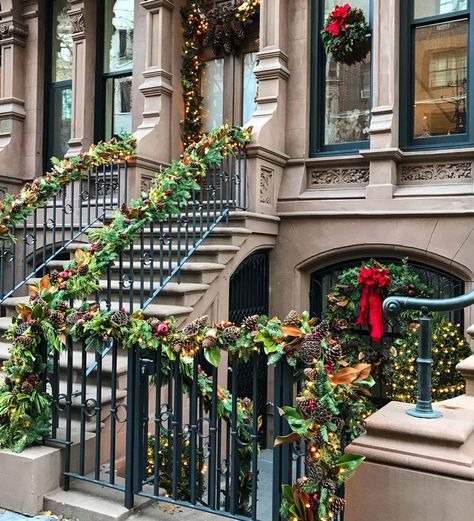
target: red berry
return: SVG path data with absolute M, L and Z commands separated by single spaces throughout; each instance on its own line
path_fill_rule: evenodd
M 126 225 L 129 225 L 131 221 L 130 220 L 129 218 L 126 218 L 124 221 Z
M 11 216 L 7 215 L 3 217 L 3 220 L 6 221 L 10 221 L 10 217 Z
M 168 196 L 172 195 L 173 191 L 170 189 L 169 189 L 165 191 L 165 195 L 169 195 Z

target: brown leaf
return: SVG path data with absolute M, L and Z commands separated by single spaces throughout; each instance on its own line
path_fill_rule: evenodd
M 352 367 L 355 369 L 359 371 L 359 376 L 358 374 L 357 380 L 363 380 L 367 378 L 370 375 L 371 371 L 371 364 L 367 364 L 359 363 Z
M 298 328 L 291 326 L 283 326 L 282 329 L 282 331 L 285 335 L 293 337 L 298 337 L 302 335 L 302 333 Z
M 4 225 L 0 225 L 0 234 L 4 234 L 8 232 L 9 230 L 9 228 L 8 227 Z
M 348 299 L 345 299 L 337 302 L 337 306 L 341 307 L 345 307 L 347 306 L 349 302 Z
M 245 130 L 251 134 L 253 131 L 253 126 L 248 126 Z
M 52 287 L 49 275 L 45 275 L 39 282 L 38 286 L 40 291 L 44 290 L 48 290 Z
M 293 432 L 289 434 L 284 436 L 278 436 L 274 441 L 274 448 L 275 448 L 287 443 L 292 443 L 297 441 L 300 439 L 300 435 L 297 432 Z
M 22 309 L 20 314 L 23 321 L 26 322 L 31 318 L 32 310 L 30 307 L 25 305 Z
M 338 371 L 332 375 L 331 380 L 333 384 L 349 384 L 354 381 L 358 377 L 359 371 L 351 367 L 347 367 Z
M 38 295 L 39 291 L 38 292 L 38 287 L 35 285 L 30 285 L 28 286 L 29 290 L 29 293 L 30 297 L 34 297 Z

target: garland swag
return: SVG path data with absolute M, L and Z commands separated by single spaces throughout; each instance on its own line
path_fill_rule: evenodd
M 181 9 L 183 36 L 184 41 L 182 53 L 181 80 L 184 102 L 184 118 L 181 123 L 182 127 L 182 138 L 185 148 L 202 138 L 202 110 L 201 79 L 205 64 L 201 54 L 206 45 L 211 47 L 215 55 L 233 53 L 245 35 L 245 27 L 254 19 L 260 4 L 260 0 L 248 0 L 240 1 L 234 6 L 220 6 L 207 11 L 204 5 L 204 0 L 188 0 L 187 4 Z

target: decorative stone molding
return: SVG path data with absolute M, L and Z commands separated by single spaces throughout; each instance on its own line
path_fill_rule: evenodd
M 85 30 L 85 23 L 84 16 L 82 11 L 77 11 L 79 12 L 70 12 L 69 15 L 71 22 L 74 34 L 79 33 L 83 33 Z
M 369 182 L 369 167 L 355 167 L 353 168 L 318 169 L 310 171 L 310 188 L 333 185 L 366 186 Z
M 274 191 L 273 184 L 274 170 L 267 167 L 262 166 L 260 174 L 260 194 L 259 198 L 261 203 L 272 205 L 274 201 Z
M 438 163 L 426 164 L 404 165 L 401 167 L 400 178 L 400 184 L 404 185 L 411 184 L 440 184 L 463 183 L 471 181 L 473 177 L 472 172 L 472 162 L 461 162 L 459 163 Z
M 24 46 L 28 35 L 28 27 L 24 24 L 16 20 L 7 20 L 9 21 L 0 22 L 0 42 L 4 40 L 13 40 L 16 44 Z

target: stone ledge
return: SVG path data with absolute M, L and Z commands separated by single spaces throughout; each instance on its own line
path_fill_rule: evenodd
M 420 470 L 431 473 L 450 476 L 474 481 L 474 398 L 465 395 L 435 405 L 443 414 L 443 418 L 430 420 L 415 418 L 407 415 L 406 410 L 414 405 L 396 402 L 392 402 L 377 412 L 366 421 L 366 434 L 357 439 L 346 448 L 347 452 L 358 454 L 366 457 L 367 461 L 387 464 L 393 466 Z

